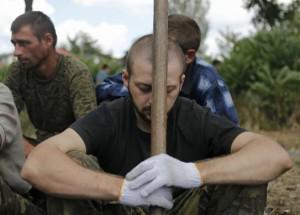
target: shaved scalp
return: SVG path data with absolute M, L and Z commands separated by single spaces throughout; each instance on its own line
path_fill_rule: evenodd
M 128 53 L 126 65 L 129 76 L 132 74 L 133 67 L 136 61 L 139 60 L 152 65 L 153 63 L 153 50 L 152 52 L 154 39 L 152 34 L 150 34 L 141 37 L 134 42 L 130 49 Z M 168 62 L 170 62 L 174 60 L 179 61 L 182 66 L 182 74 L 185 70 L 186 65 L 184 55 L 181 48 L 180 47 L 173 39 L 169 38 L 168 39 Z

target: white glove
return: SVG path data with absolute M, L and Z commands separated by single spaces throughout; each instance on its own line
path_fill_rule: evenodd
M 178 160 L 168 155 L 164 154 L 159 154 L 161 155 L 154 156 L 144 161 L 138 165 L 126 175 L 126 179 L 130 182 L 130 189 L 137 189 L 141 190 L 141 196 L 146 197 L 156 190 L 165 186 L 172 186 L 184 188 L 191 188 L 198 187 L 202 184 L 199 170 L 194 163 L 186 163 Z
M 132 190 L 130 187 L 131 182 L 129 182 L 125 179 L 122 186 L 120 195 L 119 200 L 120 203 L 125 205 L 134 206 L 158 206 L 167 209 L 171 209 L 173 206 L 173 201 L 172 192 L 170 188 L 164 187 L 158 189 L 150 195 L 146 197 L 141 196 L 141 190 L 139 189 Z

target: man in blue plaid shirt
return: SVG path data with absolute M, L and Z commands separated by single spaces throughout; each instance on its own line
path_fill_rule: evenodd
M 180 46 L 185 54 L 187 67 L 185 80 L 180 95 L 195 100 L 199 105 L 207 107 L 214 113 L 224 116 L 236 124 L 238 124 L 238 118 L 231 95 L 224 81 L 217 72 L 214 67 L 203 60 L 196 57 L 196 53 L 200 45 L 201 35 L 200 29 L 197 23 L 192 19 L 186 16 L 180 15 L 170 15 L 168 18 L 168 29 L 169 37 L 173 38 Z M 105 100 L 112 100 L 119 97 L 128 96 L 128 89 L 123 85 L 122 74 L 120 73 L 106 79 L 97 87 L 96 91 L 98 102 L 99 103 Z

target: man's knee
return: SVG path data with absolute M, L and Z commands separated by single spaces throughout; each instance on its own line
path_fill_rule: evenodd
M 0 211 L 2 215 L 2 211 L 5 204 L 5 202 L 4 202 L 6 198 L 5 193 L 5 186 L 4 182 L 5 183 L 2 177 L 1 176 L 0 174 Z
M 262 185 L 253 186 L 231 185 L 221 185 L 215 186 L 210 196 L 210 201 L 207 214 L 220 214 L 225 215 L 229 214 L 246 215 L 258 215 L 263 214 L 266 205 L 267 193 L 267 184 Z
M 1 212 L 5 211 L 10 209 L 9 208 L 13 207 L 13 204 L 15 200 L 15 195 L 16 195 L 11 189 L 5 181 L 1 175 L 0 176 L 0 208 L 1 214 L 6 214 Z
M 0 177 L 0 214 L 3 215 L 19 214 L 22 215 L 45 215 L 44 211 L 33 204 L 27 199 L 24 197 L 13 191 L 1 176 Z

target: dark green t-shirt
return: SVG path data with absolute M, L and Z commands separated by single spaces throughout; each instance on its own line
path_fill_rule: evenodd
M 82 138 L 87 148 L 87 153 L 96 156 L 101 167 L 104 171 L 115 174 L 124 176 L 135 166 L 150 156 L 150 134 L 141 131 L 136 125 L 136 119 L 132 102 L 130 98 L 122 98 L 111 102 L 102 104 L 94 111 L 72 124 L 71 128 L 75 130 Z M 185 162 L 192 162 L 230 153 L 232 143 L 236 136 L 244 131 L 225 118 L 211 113 L 208 109 L 200 107 L 198 104 L 191 100 L 179 97 L 174 106 L 168 115 L 167 138 L 167 154 Z
M 91 74 L 83 63 L 71 57 L 60 56 L 56 76 L 50 80 L 45 80 L 40 78 L 35 71 L 30 70 L 24 71 L 18 62 L 13 63 L 10 67 L 5 83 L 12 91 L 17 108 L 19 112 L 23 109 L 25 104 L 30 119 L 32 123 L 37 130 L 37 141 L 39 142 L 64 130 L 77 119 L 85 115 L 96 107 L 95 89 Z

